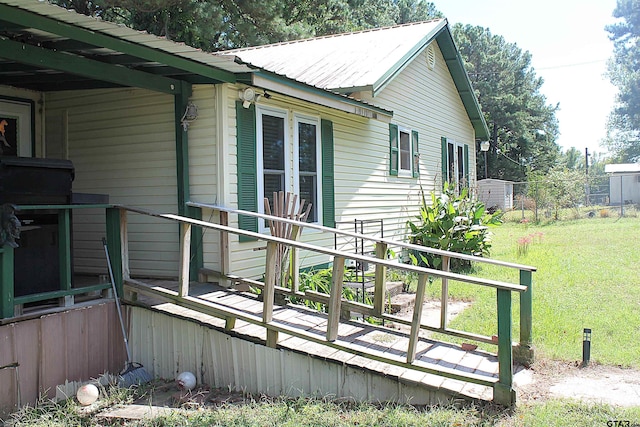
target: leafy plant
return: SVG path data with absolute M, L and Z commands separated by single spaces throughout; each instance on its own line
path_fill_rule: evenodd
M 300 292 L 311 291 L 315 291 L 320 293 L 329 294 L 332 284 L 332 269 L 323 269 L 319 270 L 310 270 L 305 272 L 301 272 L 299 278 L 300 281 L 299 288 Z M 291 297 L 291 302 L 298 304 L 301 304 L 319 311 L 326 311 L 325 303 L 315 302 L 307 299 L 295 297 Z M 355 301 L 358 297 L 352 288 L 347 287 L 343 287 L 343 298 L 349 301 Z
M 453 187 L 446 184 L 441 196 L 436 196 L 435 192 L 431 192 L 431 204 L 427 203 L 424 193 L 422 191 L 420 214 L 416 217 L 418 222 L 407 221 L 410 229 L 409 239 L 410 243 L 443 250 L 478 256 L 488 255 L 491 245 L 491 234 L 487 227 L 501 224 L 502 211 L 488 213 L 484 204 L 476 200 L 472 200 L 468 195 L 468 189 L 464 188 L 458 196 L 455 192 Z M 420 257 L 419 264 L 434 268 L 441 268 L 442 260 L 441 256 L 423 252 L 412 255 Z M 450 266 L 451 271 L 463 271 L 472 267 L 469 261 L 451 257 Z

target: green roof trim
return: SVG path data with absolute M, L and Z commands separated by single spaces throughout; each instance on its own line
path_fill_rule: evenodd
M 181 81 L 121 67 L 102 63 L 77 56 L 56 52 L 41 48 L 8 40 L 0 39 L 0 57 L 35 66 L 44 65 L 49 68 L 70 73 L 126 86 L 133 86 L 170 94 L 180 93 L 181 87 Z
M 106 48 L 147 60 L 163 64 L 206 77 L 216 81 L 233 83 L 236 81 L 234 73 L 216 68 L 211 65 L 197 62 L 139 44 L 67 23 L 8 5 L 0 4 L 0 19 L 29 28 L 33 28 L 53 34 L 96 46 Z
M 474 128 L 477 139 L 484 140 L 488 140 L 490 133 L 480 106 L 476 97 L 471 83 L 464 67 L 463 61 L 456 47 L 451 33 L 447 24 L 434 36 L 437 42 L 461 99 Z
M 443 19 L 441 22 L 431 33 L 427 35 L 421 40 L 395 64 L 377 81 L 371 87 L 374 98 L 376 93 L 380 91 L 418 55 L 430 44 L 434 37 L 434 35 L 439 33 L 443 28 L 447 26 L 447 21 Z
M 443 20 L 431 33 L 426 36 L 395 64 L 377 81 L 369 88 L 357 88 L 358 90 L 367 89 L 372 91 L 373 96 L 382 89 L 435 39 L 441 51 L 460 97 L 472 124 L 477 138 L 483 140 L 489 139 L 489 130 L 467 74 L 463 62 L 455 45 L 447 20 Z M 340 92 L 348 93 L 356 91 L 355 88 L 341 88 Z

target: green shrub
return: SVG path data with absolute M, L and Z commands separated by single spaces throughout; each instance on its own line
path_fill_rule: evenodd
M 456 195 L 453 188 L 446 185 L 440 197 L 431 192 L 431 205 L 427 204 L 424 192 L 421 193 L 421 201 L 420 214 L 416 217 L 418 222 L 407 221 L 410 229 L 409 239 L 410 243 L 428 247 L 479 256 L 488 255 L 491 245 L 491 234 L 488 230 L 488 226 L 501 224 L 502 211 L 487 213 L 484 204 L 476 200 L 471 200 L 468 196 L 468 189 L 462 189 L 461 194 Z M 420 265 L 440 269 L 442 261 L 440 256 L 427 253 L 416 254 Z M 450 270 L 455 271 L 461 271 L 468 270 L 471 266 L 470 261 L 452 258 L 450 264 Z

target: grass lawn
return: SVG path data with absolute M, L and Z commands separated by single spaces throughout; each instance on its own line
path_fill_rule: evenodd
M 534 266 L 538 269 L 533 275 L 533 327 L 534 345 L 539 356 L 559 360 L 582 360 L 583 328 L 592 328 L 591 360 L 603 364 L 640 368 L 640 248 L 636 239 L 640 238 L 640 218 L 592 218 L 537 225 L 508 222 L 494 229 L 492 258 Z M 457 283 L 452 286 L 452 294 L 458 298 L 474 300 L 474 304 L 451 323 L 451 327 L 491 335 L 495 333 L 495 291 Z M 514 282 L 518 282 L 518 272 L 487 265 L 483 265 L 474 273 L 480 276 Z M 527 250 L 523 249 L 523 238 L 531 238 Z M 514 321 L 518 319 L 518 304 L 514 303 Z M 435 282 L 431 292 L 435 295 L 439 287 Z

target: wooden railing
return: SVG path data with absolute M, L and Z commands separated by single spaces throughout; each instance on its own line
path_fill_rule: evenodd
M 24 205 L 16 207 L 18 212 L 23 211 L 55 212 L 57 216 L 58 230 L 57 228 L 59 264 L 59 289 L 21 296 L 15 296 L 14 287 L 14 265 L 15 251 L 19 251 L 20 247 L 15 249 L 8 246 L 0 247 L 0 294 L 2 298 L 0 304 L 0 319 L 9 319 L 20 313 L 20 309 L 16 310 L 16 307 L 21 307 L 25 304 L 57 299 L 59 300 L 59 306 L 66 307 L 74 305 L 74 296 L 82 294 L 110 289 L 110 282 L 87 286 L 77 287 L 72 287 L 71 225 L 71 211 L 78 209 L 103 209 L 110 208 L 114 205 L 101 204 L 97 205 L 84 205 Z M 33 268 L 38 268 L 35 264 Z
M 387 239 L 375 239 L 376 257 L 326 248 L 302 242 L 239 229 L 228 225 L 228 214 L 239 214 L 292 223 L 296 226 L 319 229 L 323 231 L 366 239 L 371 237 L 358 234 L 266 215 L 195 203 L 189 203 L 191 208 L 210 209 L 219 211 L 222 225 L 173 214 L 167 214 L 121 206 L 107 208 L 107 237 L 112 256 L 117 285 L 120 295 L 124 284 L 133 293 L 146 293 L 168 299 L 180 305 L 226 319 L 226 328 L 233 328 L 237 319 L 266 327 L 266 345 L 273 347 L 277 345 L 279 332 L 295 336 L 350 352 L 355 350 L 336 342 L 341 310 L 345 308 L 371 316 L 410 325 L 409 342 L 404 362 L 370 353 L 364 356 L 375 360 L 412 368 L 433 374 L 494 387 L 494 401 L 508 406 L 516 402 L 513 387 L 512 312 L 512 292 L 520 293 L 520 342 L 515 353 L 532 360 L 531 335 L 531 278 L 534 267 L 515 264 L 412 245 Z M 251 282 L 262 288 L 264 305 L 262 318 L 232 308 L 189 296 L 191 233 L 193 227 L 221 231 L 220 244 L 228 249 L 228 233 L 244 236 L 266 242 L 266 268 L 264 282 Z M 180 227 L 180 259 L 178 291 L 147 285 L 131 278 L 129 273 L 127 227 L 128 212 L 160 218 L 178 223 Z M 499 372 L 497 382 L 489 381 L 485 378 L 444 368 L 436 369 L 414 364 L 419 329 L 427 329 L 497 345 L 498 349 Z M 496 289 L 498 334 L 497 344 L 493 338 L 450 329 L 446 325 L 446 303 L 450 279 Z M 400 263 L 387 259 L 388 246 L 399 246 L 418 251 L 435 253 L 443 257 L 443 266 L 449 266 L 448 260 L 455 257 L 520 270 L 520 283 L 510 283 L 453 273 L 446 269 L 440 270 Z M 327 307 L 328 322 L 325 338 L 294 328 L 273 322 L 274 297 L 276 292 L 325 303 Z M 384 313 L 385 274 L 388 267 L 418 274 L 418 281 L 413 318 L 409 321 Z M 300 292 L 297 287 L 297 252 L 302 249 L 333 257 L 332 287 L 329 295 L 312 292 Z M 347 258 L 375 265 L 374 303 L 370 305 L 342 300 L 344 264 Z M 442 278 L 443 319 L 439 328 L 431 328 L 421 323 L 422 305 L 429 276 Z M 292 254 L 292 288 L 284 288 L 275 284 L 274 260 L 278 244 L 290 246 Z

